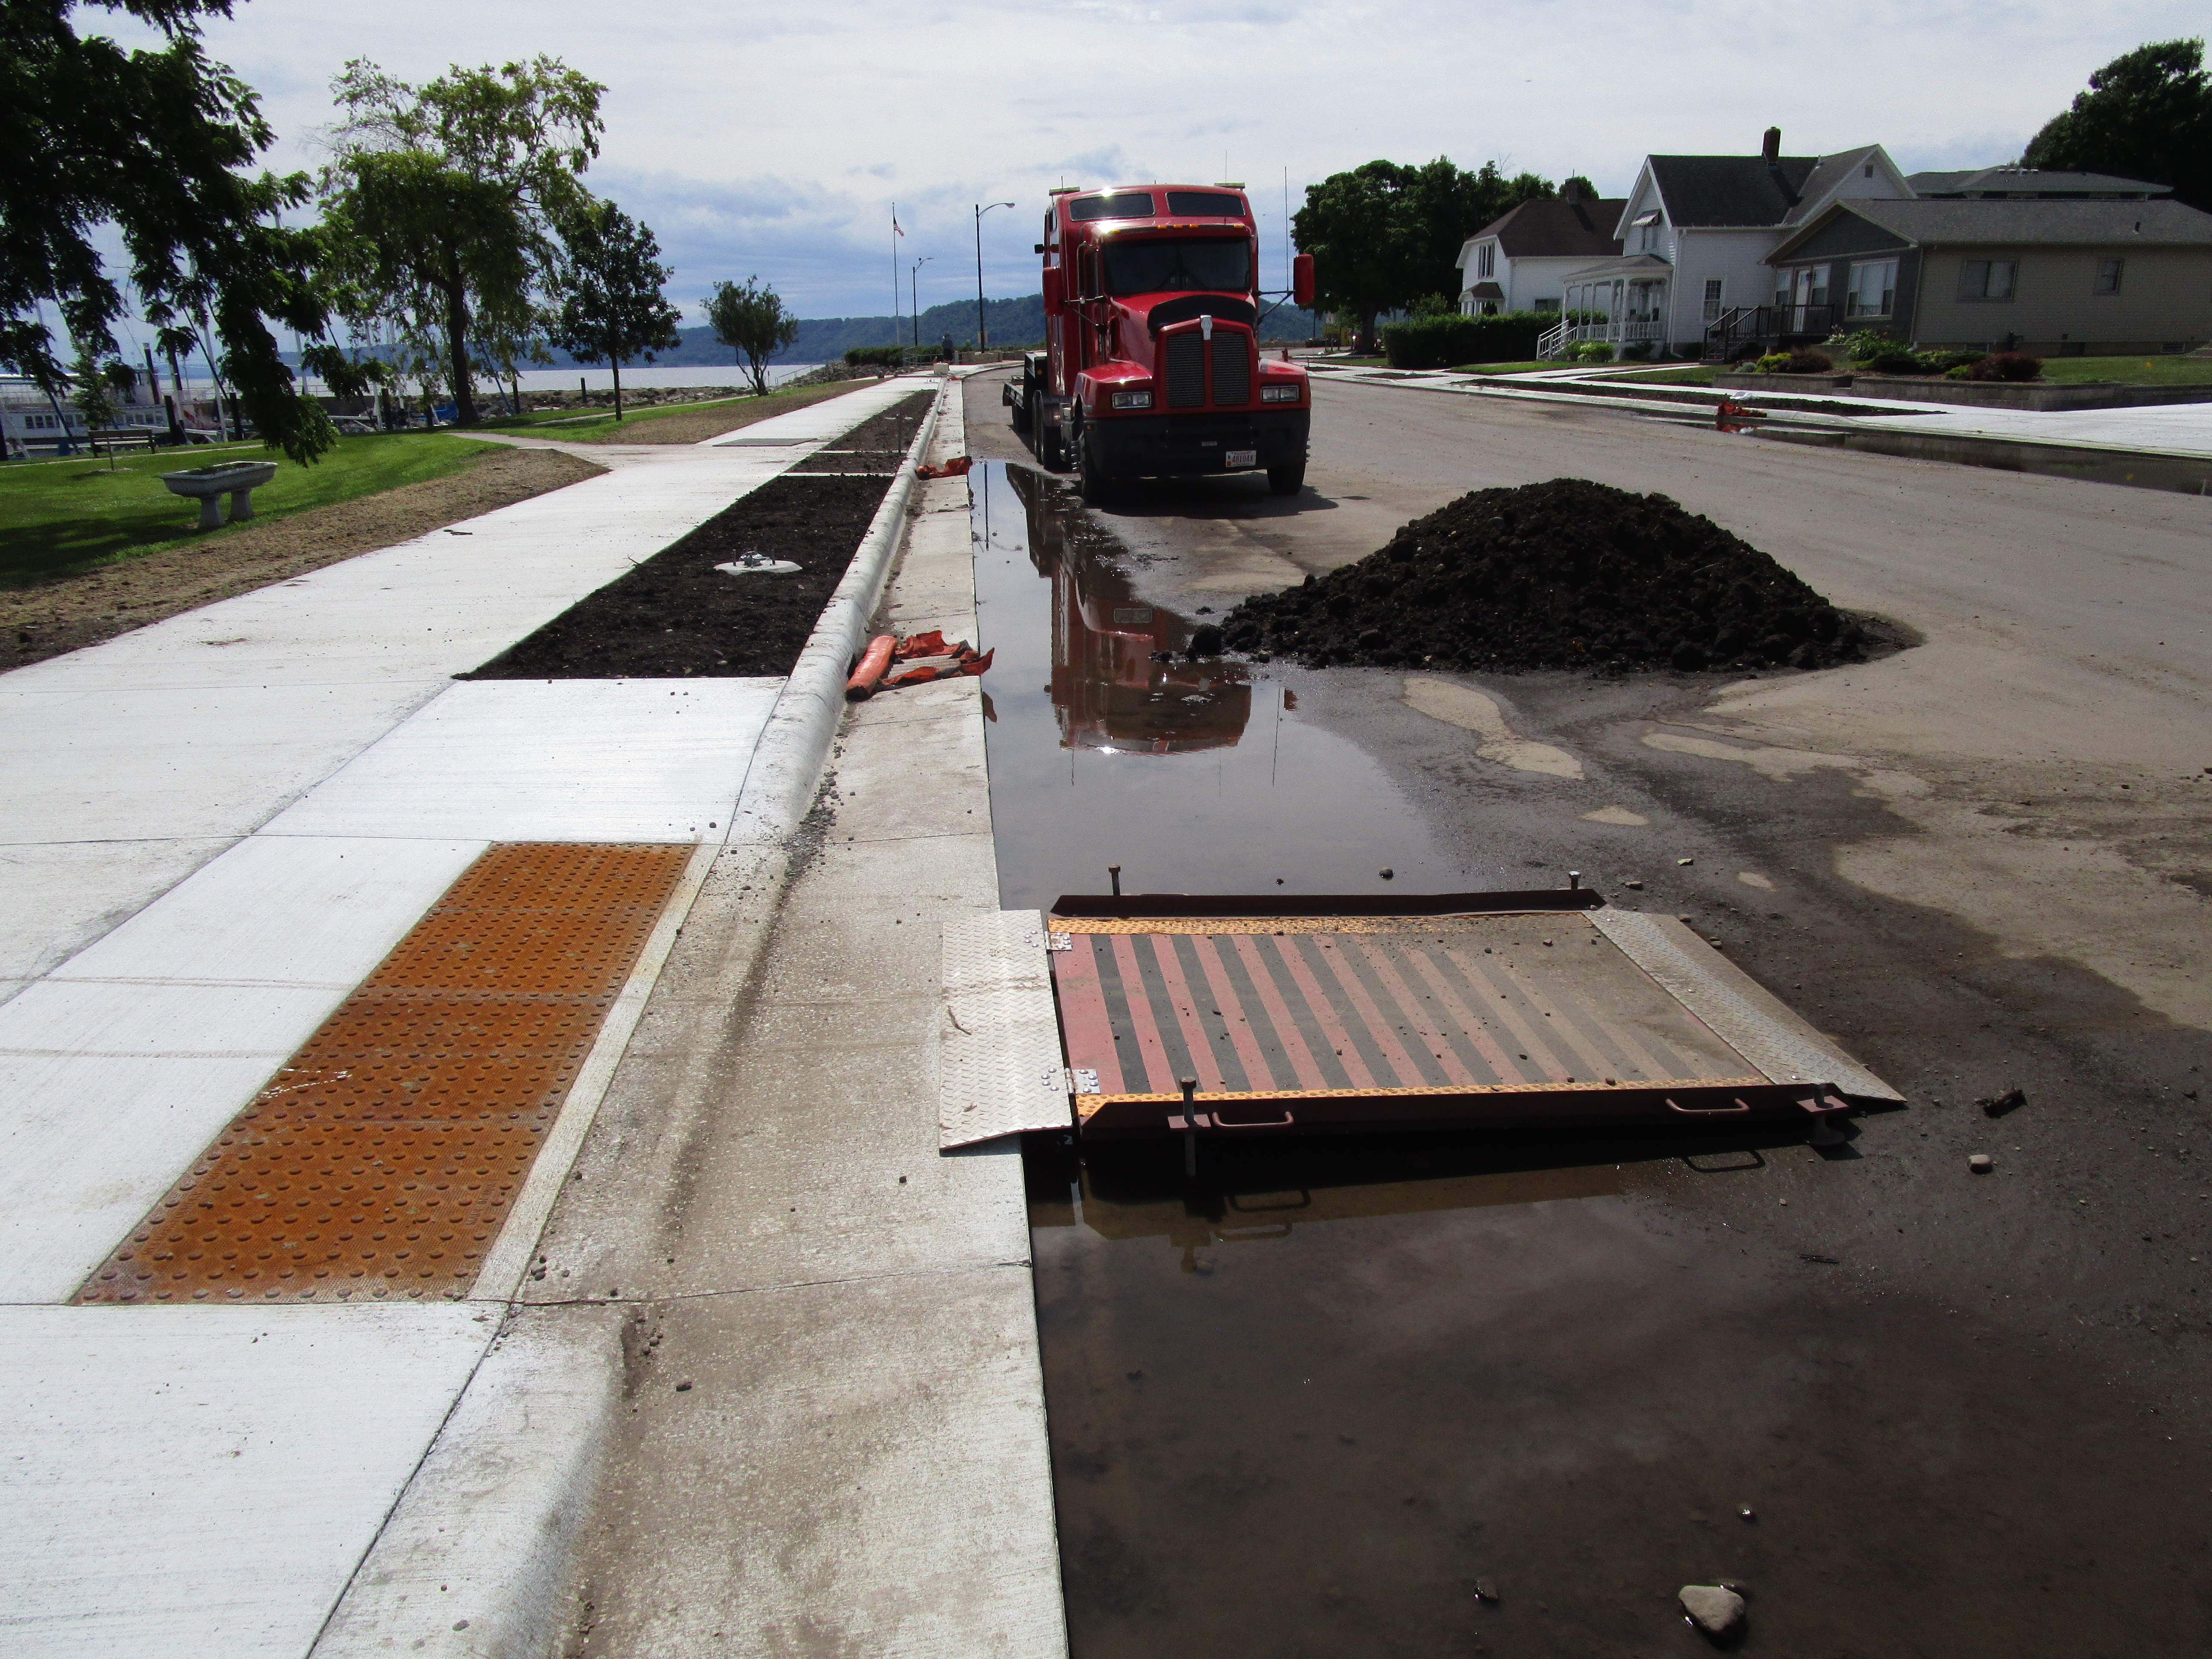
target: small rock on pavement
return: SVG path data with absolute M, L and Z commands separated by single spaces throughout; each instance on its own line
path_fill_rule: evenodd
M 1645 884 L 1640 880 L 1626 880 L 1623 884 L 1627 890 L 1642 891 Z
M 1982 1099 L 1977 1103 L 1987 1116 L 1994 1118 L 2001 1117 L 2026 1103 L 2026 1097 L 2022 1090 L 2014 1086 L 1992 1097 Z
M 1992 1157 L 1984 1153 L 1971 1154 L 1968 1160 L 1970 1170 L 1978 1174 L 1985 1174 L 1990 1172 L 1994 1167 Z
M 1742 1597 L 1734 1591 L 1717 1585 L 1686 1585 L 1679 1591 L 1679 1600 L 1686 1617 L 1692 1625 L 1710 1637 L 1723 1637 L 1732 1632 L 1744 1620 L 1746 1605 Z

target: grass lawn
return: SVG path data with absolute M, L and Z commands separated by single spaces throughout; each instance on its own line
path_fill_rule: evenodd
M 1467 364 L 1456 366 L 1454 372 L 1483 374 L 1498 374 L 1572 368 L 1576 365 L 1559 360 L 1539 360 L 1535 361 Z
M 1674 368 L 1637 374 L 1613 373 L 1597 378 L 1647 384 L 1680 384 L 1711 386 L 1723 366 L 1707 364 L 1690 364 Z
M 203 543 L 228 534 L 228 528 L 196 534 L 198 501 L 172 495 L 157 475 L 224 461 L 273 459 L 278 470 L 273 481 L 252 495 L 256 520 L 344 501 L 454 473 L 487 447 L 441 432 L 348 435 L 313 467 L 302 467 L 258 444 L 202 447 L 115 459 L 75 459 L 0 465 L 0 586 L 21 587 L 182 542 Z
M 2091 356 L 2046 358 L 2042 373 L 2045 381 L 2064 384 L 2101 380 L 2156 386 L 2212 384 L 2212 358 L 2192 357 L 2186 355 L 2164 355 L 2150 357 Z

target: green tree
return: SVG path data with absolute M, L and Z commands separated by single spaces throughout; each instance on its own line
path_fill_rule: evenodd
M 2022 159 L 2027 167 L 2100 173 L 2172 186 L 2175 198 L 2200 210 L 2212 210 L 2212 82 L 2203 68 L 2204 41 L 2197 38 L 2146 45 L 2107 64 L 2088 77 L 2089 90 L 2076 95 L 2069 109 L 2046 123 L 2027 146 Z
M 1298 246 L 1314 256 L 1318 306 L 1357 318 L 1363 343 L 1371 342 L 1376 315 L 1408 308 L 1424 295 L 1443 293 L 1456 298 L 1462 286 L 1455 258 L 1467 237 L 1522 201 L 1553 196 L 1555 187 L 1531 172 L 1508 178 L 1493 161 L 1469 173 L 1443 156 L 1419 167 L 1377 160 L 1310 186 L 1292 224 Z
M 51 301 L 81 352 L 112 352 L 124 291 L 92 244 L 94 234 L 109 224 L 121 234 L 129 283 L 157 328 L 185 313 L 200 317 L 220 341 L 233 382 L 266 441 L 306 463 L 337 441 L 319 406 L 296 392 L 270 325 L 271 319 L 319 338 L 328 313 L 311 276 L 320 241 L 316 232 L 282 228 L 276 213 L 308 199 L 307 179 L 246 171 L 274 140 L 251 89 L 201 51 L 200 17 L 230 15 L 232 0 L 91 0 L 161 31 L 160 46 L 132 49 L 70 26 L 76 0 L 7 0 L 0 15 L 0 366 L 23 374 L 51 395 L 68 381 L 39 305 Z
M 90 350 L 82 350 L 73 368 L 72 404 L 84 418 L 89 433 L 113 428 L 118 416 L 113 391 Z M 111 471 L 114 470 L 113 445 L 110 447 Z
M 706 315 L 718 341 L 736 351 L 740 362 L 748 365 L 757 394 L 767 393 L 766 364 L 770 358 L 791 344 L 799 332 L 799 319 L 790 313 L 772 287 L 762 285 L 755 276 L 741 286 L 725 281 L 715 285 L 706 304 Z
M 673 272 L 659 263 L 659 250 L 652 232 L 606 202 L 576 216 L 568 234 L 568 265 L 563 285 L 563 300 L 553 340 L 581 362 L 612 362 L 616 419 L 623 419 L 619 370 L 626 359 L 641 356 L 650 363 L 657 351 L 678 345 L 681 312 L 665 299 L 661 287 Z
M 562 232 L 595 205 L 579 179 L 598 152 L 602 85 L 543 55 L 527 64 L 459 68 L 417 89 L 365 59 L 351 60 L 332 86 L 344 115 L 336 131 L 336 158 L 322 176 L 331 271 L 343 309 L 356 325 L 387 332 L 412 354 L 404 366 L 452 392 L 462 425 L 475 423 L 474 347 L 490 346 L 496 368 L 512 372 L 514 356 L 542 349 L 546 317 L 534 295 L 558 284 Z

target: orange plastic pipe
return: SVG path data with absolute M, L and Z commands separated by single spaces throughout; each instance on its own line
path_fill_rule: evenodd
M 872 640 L 848 681 L 845 692 L 846 700 L 854 702 L 866 700 L 871 696 L 888 671 L 896 643 L 896 635 L 885 635 Z

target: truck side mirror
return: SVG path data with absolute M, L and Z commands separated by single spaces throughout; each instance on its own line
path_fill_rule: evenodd
M 1048 312 L 1060 309 L 1063 302 L 1061 270 L 1056 266 L 1046 266 L 1042 271 L 1042 290 L 1044 308 Z
M 1310 308 L 1315 298 L 1314 258 L 1310 254 L 1301 253 L 1295 256 L 1293 262 L 1292 288 L 1294 302 L 1301 308 Z

